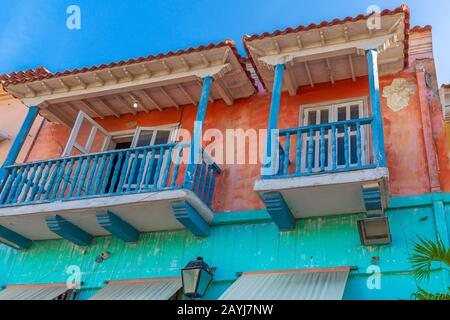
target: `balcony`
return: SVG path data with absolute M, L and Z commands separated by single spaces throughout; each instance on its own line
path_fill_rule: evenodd
M 19 247 L 28 240 L 52 239 L 61 237 L 80 245 L 88 245 L 93 237 L 112 234 L 128 242 L 136 241 L 139 232 L 187 228 L 198 236 L 207 236 L 208 223 L 214 218 L 211 208 L 216 176 L 222 171 L 204 152 L 201 162 L 192 166 L 183 164 L 189 158 L 191 143 L 178 143 L 66 157 L 57 159 L 9 166 L 5 167 L 8 175 L 0 191 L 0 221 L 9 235 L 0 232 L 3 242 L 16 244 L 15 247 Z
M 387 168 L 377 166 L 370 141 L 373 118 L 362 118 L 350 120 L 279 130 L 278 148 L 275 146 L 271 161 L 271 168 L 265 168 L 264 174 L 260 180 L 256 181 L 254 189 L 260 196 L 265 203 L 268 210 L 282 230 L 292 228 L 294 219 L 309 217 L 368 212 L 373 215 L 379 214 L 388 205 L 388 180 L 389 174 Z

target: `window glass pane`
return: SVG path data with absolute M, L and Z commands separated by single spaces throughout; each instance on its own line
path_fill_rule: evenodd
M 309 111 L 308 114 L 308 125 L 315 125 L 316 123 L 316 117 L 317 111 Z
M 353 134 L 350 138 L 350 156 L 351 164 L 356 164 L 358 163 L 357 154 L 357 145 L 356 136 L 354 135 Z
M 167 144 L 169 141 L 171 131 L 167 130 L 160 130 L 156 132 L 156 138 L 154 144 L 155 145 L 163 144 Z
M 343 121 L 347 120 L 347 108 L 345 107 L 339 107 L 338 110 L 338 121 Z
M 320 113 L 320 124 L 330 123 L 329 122 L 329 110 L 327 109 L 323 110 L 321 110 Z
M 339 137 L 337 140 L 337 161 L 338 166 L 340 166 L 345 165 L 345 161 L 344 144 L 344 139 L 343 137 Z
M 76 136 L 75 142 L 83 148 L 86 148 L 89 137 L 93 128 L 92 124 L 87 120 L 83 118 L 80 128 Z
M 360 118 L 359 111 L 359 105 L 351 105 L 350 110 L 350 119 L 358 119 Z
M 137 142 L 136 147 L 140 147 L 149 146 L 151 143 L 153 135 L 154 132 L 150 130 L 151 131 L 143 131 L 145 130 L 141 131 Z

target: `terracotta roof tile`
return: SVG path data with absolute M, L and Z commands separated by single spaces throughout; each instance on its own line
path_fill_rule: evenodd
M 271 37 L 304 31 L 306 31 L 343 24 L 350 22 L 355 22 L 368 19 L 373 13 L 370 14 L 366 15 L 361 14 L 355 17 L 347 17 L 343 19 L 335 19 L 331 21 L 324 21 L 319 24 L 312 23 L 306 26 L 302 25 L 295 27 L 296 28 L 289 27 L 283 30 L 276 30 L 270 33 L 268 31 L 261 34 L 244 35 L 243 38 L 244 47 L 248 56 L 260 79 L 262 79 L 254 62 L 246 43 L 255 40 L 260 40 L 266 38 Z M 404 4 L 393 10 L 386 9 L 381 12 L 381 16 L 394 15 L 400 13 L 405 13 L 405 45 L 404 52 L 405 56 L 404 63 L 406 68 L 408 65 L 409 40 L 410 26 L 410 11 L 407 5 Z
M 164 58 L 168 58 L 185 54 L 228 46 L 234 53 L 253 85 L 257 88 L 247 69 L 245 64 L 246 60 L 238 52 L 235 44 L 233 40 L 226 40 L 219 43 L 210 43 L 209 45 L 194 47 L 184 50 L 181 49 L 177 51 L 170 51 L 166 53 L 160 53 L 156 55 L 150 55 L 146 57 L 140 57 L 127 60 L 122 60 L 118 62 L 114 62 L 107 64 L 96 65 L 79 69 L 68 70 L 52 73 L 43 67 L 39 67 L 35 69 L 29 69 L 25 71 L 13 72 L 8 74 L 0 75 L 0 80 L 4 87 L 11 85 L 47 79 L 64 76 L 79 74 L 92 71 L 98 71 L 103 69 L 116 67 L 125 65 L 129 65 L 142 62 L 156 60 Z
M 417 33 L 426 32 L 430 32 L 432 31 L 432 27 L 431 25 L 428 25 L 424 26 L 416 26 L 411 29 L 411 33 Z

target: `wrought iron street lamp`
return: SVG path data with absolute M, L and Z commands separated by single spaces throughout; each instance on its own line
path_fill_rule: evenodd
M 185 268 L 182 269 L 182 281 L 185 295 L 190 298 L 200 298 L 204 296 L 213 278 L 213 274 L 211 269 L 208 264 L 204 262 L 202 257 L 198 257 L 197 259 L 188 263 Z

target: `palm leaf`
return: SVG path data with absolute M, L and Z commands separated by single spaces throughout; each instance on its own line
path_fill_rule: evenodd
M 414 272 L 419 282 L 423 281 L 425 279 L 428 281 L 430 277 L 431 269 L 433 262 L 440 262 L 450 267 L 450 250 L 445 248 L 444 243 L 439 239 L 435 242 L 428 240 L 419 237 L 419 241 L 412 241 L 413 248 L 412 253 L 410 257 L 410 261 L 414 269 Z
M 412 294 L 412 297 L 417 300 L 450 300 L 450 294 L 436 294 L 428 293 L 428 292 L 421 288 L 419 288 L 417 292 Z

